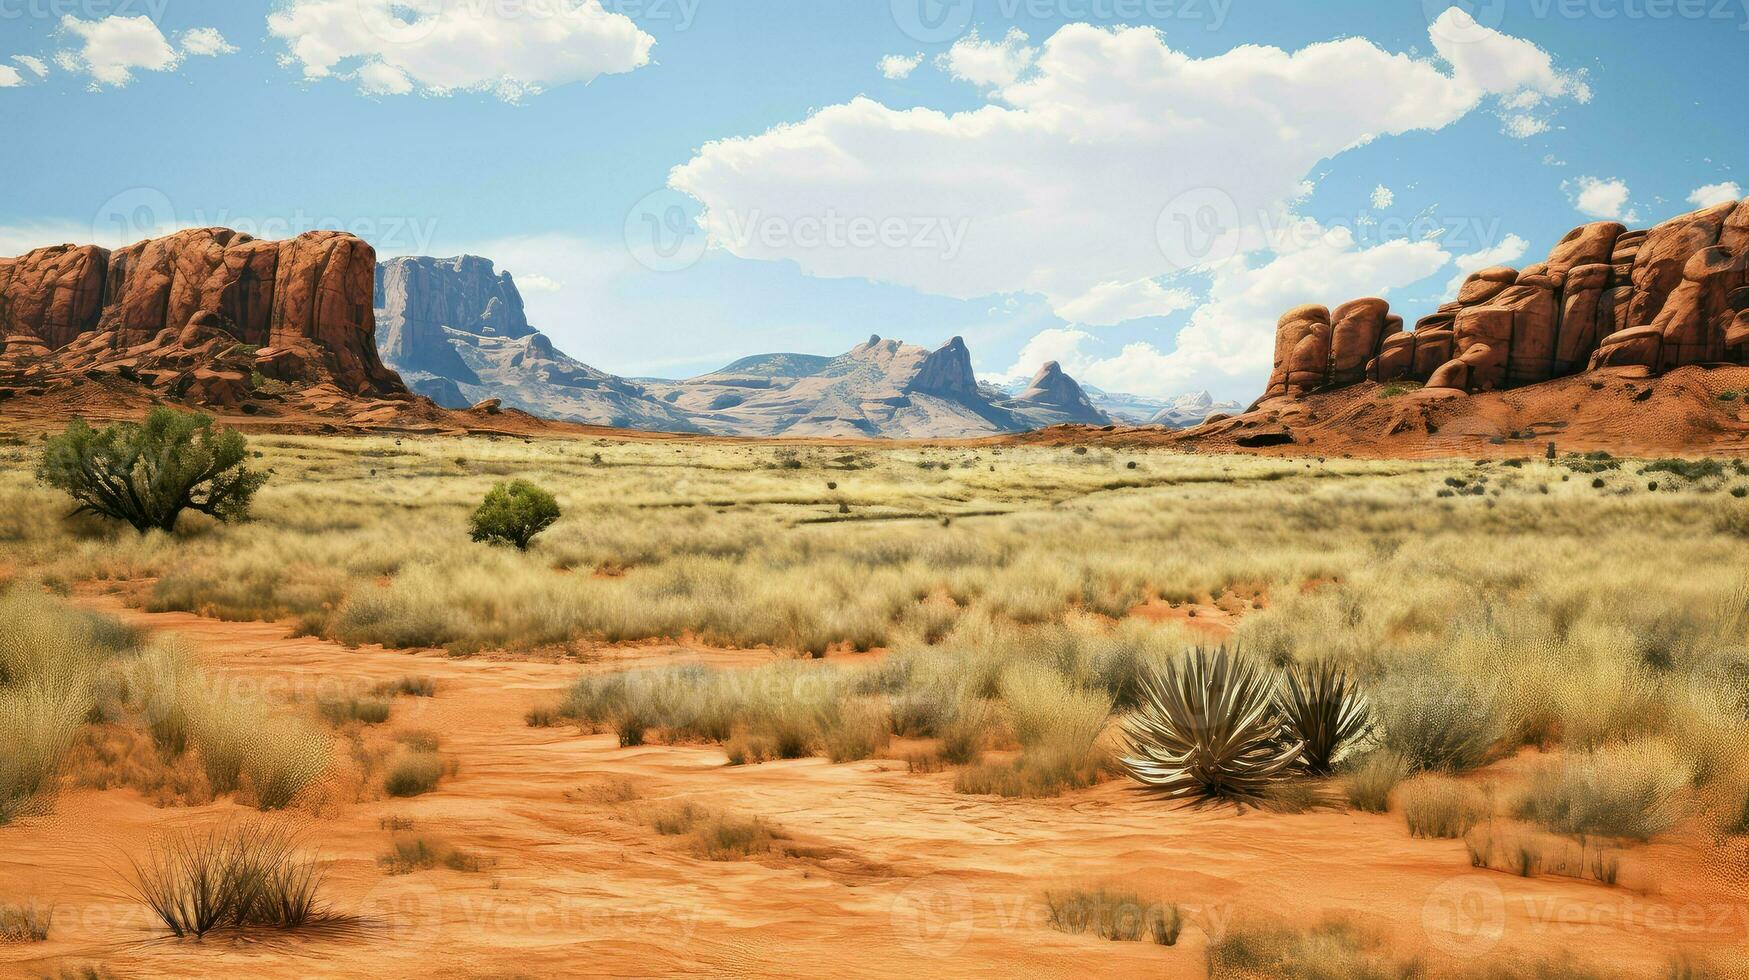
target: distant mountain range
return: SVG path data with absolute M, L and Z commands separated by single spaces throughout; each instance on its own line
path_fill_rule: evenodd
M 447 407 L 462 408 L 491 399 L 542 417 L 621 427 L 750 436 L 957 438 L 1026 431 L 1062 423 L 1156 422 L 1176 426 L 1201 422 L 1196 412 L 1227 410 L 1203 393 L 1167 402 L 1084 389 L 1055 362 L 1044 363 L 1030 382 L 1001 386 L 977 381 L 966 344 L 957 336 L 936 350 L 876 336 L 838 356 L 791 353 L 756 354 L 699 377 L 678 380 L 617 377 L 567 356 L 528 322 L 512 275 L 497 272 L 489 259 L 466 255 L 458 258 L 402 257 L 377 265 L 375 296 L 378 348 L 385 363 L 399 372 L 410 389 Z

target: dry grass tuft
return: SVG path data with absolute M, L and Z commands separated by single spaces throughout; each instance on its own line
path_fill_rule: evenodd
M 1045 899 L 1048 924 L 1060 931 L 1077 934 L 1092 933 L 1103 939 L 1114 941 L 1139 941 L 1145 938 L 1161 946 L 1175 946 L 1183 927 L 1182 913 L 1176 904 L 1164 902 L 1148 902 L 1133 893 L 1099 889 L 1046 892 Z
M 314 860 L 296 854 L 296 840 L 288 831 L 266 823 L 246 822 L 172 837 L 143 861 L 134 861 L 128 885 L 139 900 L 176 936 L 202 936 L 215 929 L 263 926 L 292 929 L 315 922 L 326 915 L 316 898 L 322 878 Z

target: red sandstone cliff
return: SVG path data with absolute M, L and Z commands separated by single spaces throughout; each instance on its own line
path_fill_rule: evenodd
M 326 384 L 357 398 L 406 396 L 400 377 L 383 365 L 376 351 L 373 301 L 375 254 L 370 245 L 349 234 L 317 230 L 286 241 L 263 241 L 225 228 L 187 230 L 112 251 L 93 246 L 58 245 L 0 261 L 0 387 L 32 386 L 62 378 L 113 376 L 143 385 L 167 397 L 200 405 L 235 407 L 274 382 L 299 388 Z

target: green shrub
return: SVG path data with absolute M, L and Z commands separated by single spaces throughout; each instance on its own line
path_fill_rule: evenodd
M 62 434 L 48 440 L 36 475 L 42 483 L 67 492 L 78 504 L 73 514 L 88 513 L 126 522 L 142 533 L 155 528 L 171 532 L 182 512 L 191 509 L 225 521 L 246 516 L 250 500 L 267 478 L 243 465 L 248 456 L 245 439 L 232 429 L 214 429 L 209 416 L 159 406 L 150 411 L 142 424 L 121 423 L 93 431 L 82 419 L 75 419 Z
M 511 544 L 520 550 L 526 550 L 534 537 L 557 521 L 560 516 L 560 509 L 553 495 L 526 481 L 515 480 L 494 485 L 470 519 L 471 535 L 474 541 L 503 542 Z

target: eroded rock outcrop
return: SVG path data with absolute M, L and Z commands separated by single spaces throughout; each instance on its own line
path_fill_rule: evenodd
M 97 373 L 115 375 L 162 390 L 168 396 L 198 404 L 233 406 L 245 401 L 263 380 L 293 385 L 330 384 L 350 396 L 404 395 L 401 380 L 377 357 L 372 297 L 375 251 L 358 237 L 321 230 L 283 241 L 264 241 L 224 228 L 191 229 L 112 251 L 92 246 L 57 245 L 0 261 L 0 374 L 16 380 Z
M 1025 390 L 1015 397 L 1015 402 L 1026 407 L 1036 413 L 1064 423 L 1105 424 L 1111 419 L 1094 405 L 1079 383 L 1063 371 L 1058 361 L 1049 361 L 1042 366 Z
M 1381 298 L 1355 300 L 1331 311 L 1317 304 L 1297 307 L 1282 315 L 1277 327 L 1273 370 L 1264 399 L 1292 399 L 1309 392 L 1346 386 L 1362 380 L 1421 382 L 1426 388 L 1470 392 L 1521 387 L 1604 367 L 1637 366 L 1659 373 L 1690 364 L 1749 362 L 1749 201 L 1725 203 L 1676 218 L 1648 230 L 1630 231 L 1617 222 L 1597 222 L 1576 228 L 1555 245 L 1545 261 L 1519 270 L 1498 266 L 1470 274 L 1456 298 L 1406 331 Z

